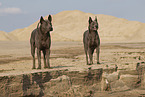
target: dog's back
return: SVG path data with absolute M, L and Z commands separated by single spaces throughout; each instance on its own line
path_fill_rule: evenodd
M 84 47 L 87 47 L 88 43 L 88 32 L 89 34 L 88 30 L 86 30 L 83 35 L 83 39 Z
M 39 35 L 37 33 L 39 32 L 37 30 L 39 29 L 34 29 L 31 34 L 30 40 L 30 44 L 35 46 L 35 39 L 36 35 Z

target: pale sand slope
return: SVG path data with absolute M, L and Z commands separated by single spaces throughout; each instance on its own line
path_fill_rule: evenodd
M 73 10 L 75 11 L 64 11 L 59 13 L 55 15 L 53 15 L 53 26 L 54 30 L 55 31 L 51 32 L 52 37 L 52 41 L 82 41 L 83 32 L 88 29 L 88 19 L 90 15 L 94 20 L 95 16 L 99 17 L 98 18 L 99 26 L 99 32 L 101 40 L 101 42 L 140 42 L 144 42 L 145 40 L 144 35 L 145 37 L 145 24 L 140 22 L 134 21 L 129 21 L 125 19 L 119 18 L 113 16 L 98 14 L 85 13 L 77 10 Z M 21 41 L 25 40 L 29 40 L 30 38 L 31 31 L 35 28 L 36 28 L 39 21 L 38 19 L 38 21 L 31 25 L 23 29 L 18 29 L 13 31 L 8 34 L 12 36 L 13 36 L 15 40 L 19 40 Z M 44 17 L 47 18 L 47 16 Z
M 12 36 L 11 38 L 9 34 L 3 31 L 0 31 L 0 41 L 6 41 L 13 40 L 13 39 Z

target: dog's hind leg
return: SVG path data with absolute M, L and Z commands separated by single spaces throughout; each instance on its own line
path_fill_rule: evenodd
M 36 69 L 35 64 L 35 49 L 34 45 L 31 44 L 31 54 L 33 58 L 33 64 L 32 69 Z
M 89 65 L 88 60 L 88 52 L 86 48 L 85 48 L 86 60 L 87 65 Z
M 97 64 L 100 64 L 99 59 L 100 47 L 98 47 L 96 48 L 97 60 Z

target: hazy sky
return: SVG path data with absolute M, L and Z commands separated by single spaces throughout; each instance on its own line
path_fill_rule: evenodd
M 58 13 L 62 11 L 69 10 L 79 10 L 84 12 L 96 14 L 100 14 L 111 15 L 116 17 L 123 18 L 133 21 L 139 21 L 145 23 L 145 0 L 0 0 L 0 31 L 4 31 L 9 32 L 14 30 L 17 29 L 26 27 L 32 24 L 37 21 L 40 17 L 41 16 L 45 16 L 49 14 L 51 14 L 53 15 Z

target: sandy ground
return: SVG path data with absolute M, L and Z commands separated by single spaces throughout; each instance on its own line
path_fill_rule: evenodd
M 139 62 L 144 62 L 145 58 L 145 43 L 112 43 L 106 44 L 108 43 L 102 43 L 101 46 L 100 56 L 100 60 L 101 64 L 99 65 L 96 64 L 96 54 L 94 54 L 94 63 L 92 66 L 92 67 L 97 68 L 103 67 L 110 66 L 114 67 L 116 64 L 119 68 L 117 69 L 124 70 L 135 70 L 136 68 L 136 64 Z M 0 44 L 0 76 L 6 75 L 17 74 L 25 73 L 29 72 L 38 71 L 36 70 L 32 70 L 32 58 L 30 52 L 30 46 L 28 41 L 22 42 L 5 42 L 1 41 Z M 83 46 L 82 42 L 53 42 L 51 46 L 51 54 L 50 63 L 52 68 L 55 69 L 60 69 L 77 70 L 81 71 L 82 70 L 87 70 L 89 66 L 87 65 L 86 64 L 86 63 Z M 142 94 L 143 90 L 141 91 L 138 90 L 135 92 L 132 90 L 134 92 L 129 91 L 129 92 L 123 92 L 127 94 L 130 92 L 133 93 L 137 93 L 135 94 L 139 95 Z M 42 70 L 46 70 L 47 69 L 43 69 L 43 59 L 42 61 Z M 117 93 L 113 93 L 109 95 L 117 95 Z M 38 66 L 37 63 L 37 59 L 36 62 L 36 66 Z M 104 92 L 102 95 L 104 94 L 105 96 Z
M 135 69 L 136 67 L 137 62 L 139 62 L 144 61 L 145 57 L 145 47 L 144 43 L 112 43 L 106 44 L 108 43 L 102 43 L 101 46 L 100 56 L 100 60 L 101 64 L 97 66 L 103 66 L 110 65 L 114 66 L 115 64 L 118 65 L 119 69 Z M 19 72 L 32 71 L 31 66 L 32 68 L 32 58 L 30 52 L 30 46 L 28 41 L 24 42 L 0 42 L 0 73 L 10 73 Z M 51 56 L 50 60 L 51 64 L 51 67 L 54 68 L 61 69 L 59 68 L 76 69 L 84 69 L 82 68 L 77 68 L 80 67 L 88 68 L 88 66 L 86 66 L 86 62 L 84 53 L 83 44 L 80 42 L 53 42 L 51 46 Z M 94 66 L 96 66 L 96 54 L 94 52 Z M 42 59 L 42 70 L 43 68 L 43 57 Z M 37 62 L 37 58 L 36 61 L 36 66 L 38 66 Z M 142 59 L 140 60 L 139 61 L 139 56 Z

